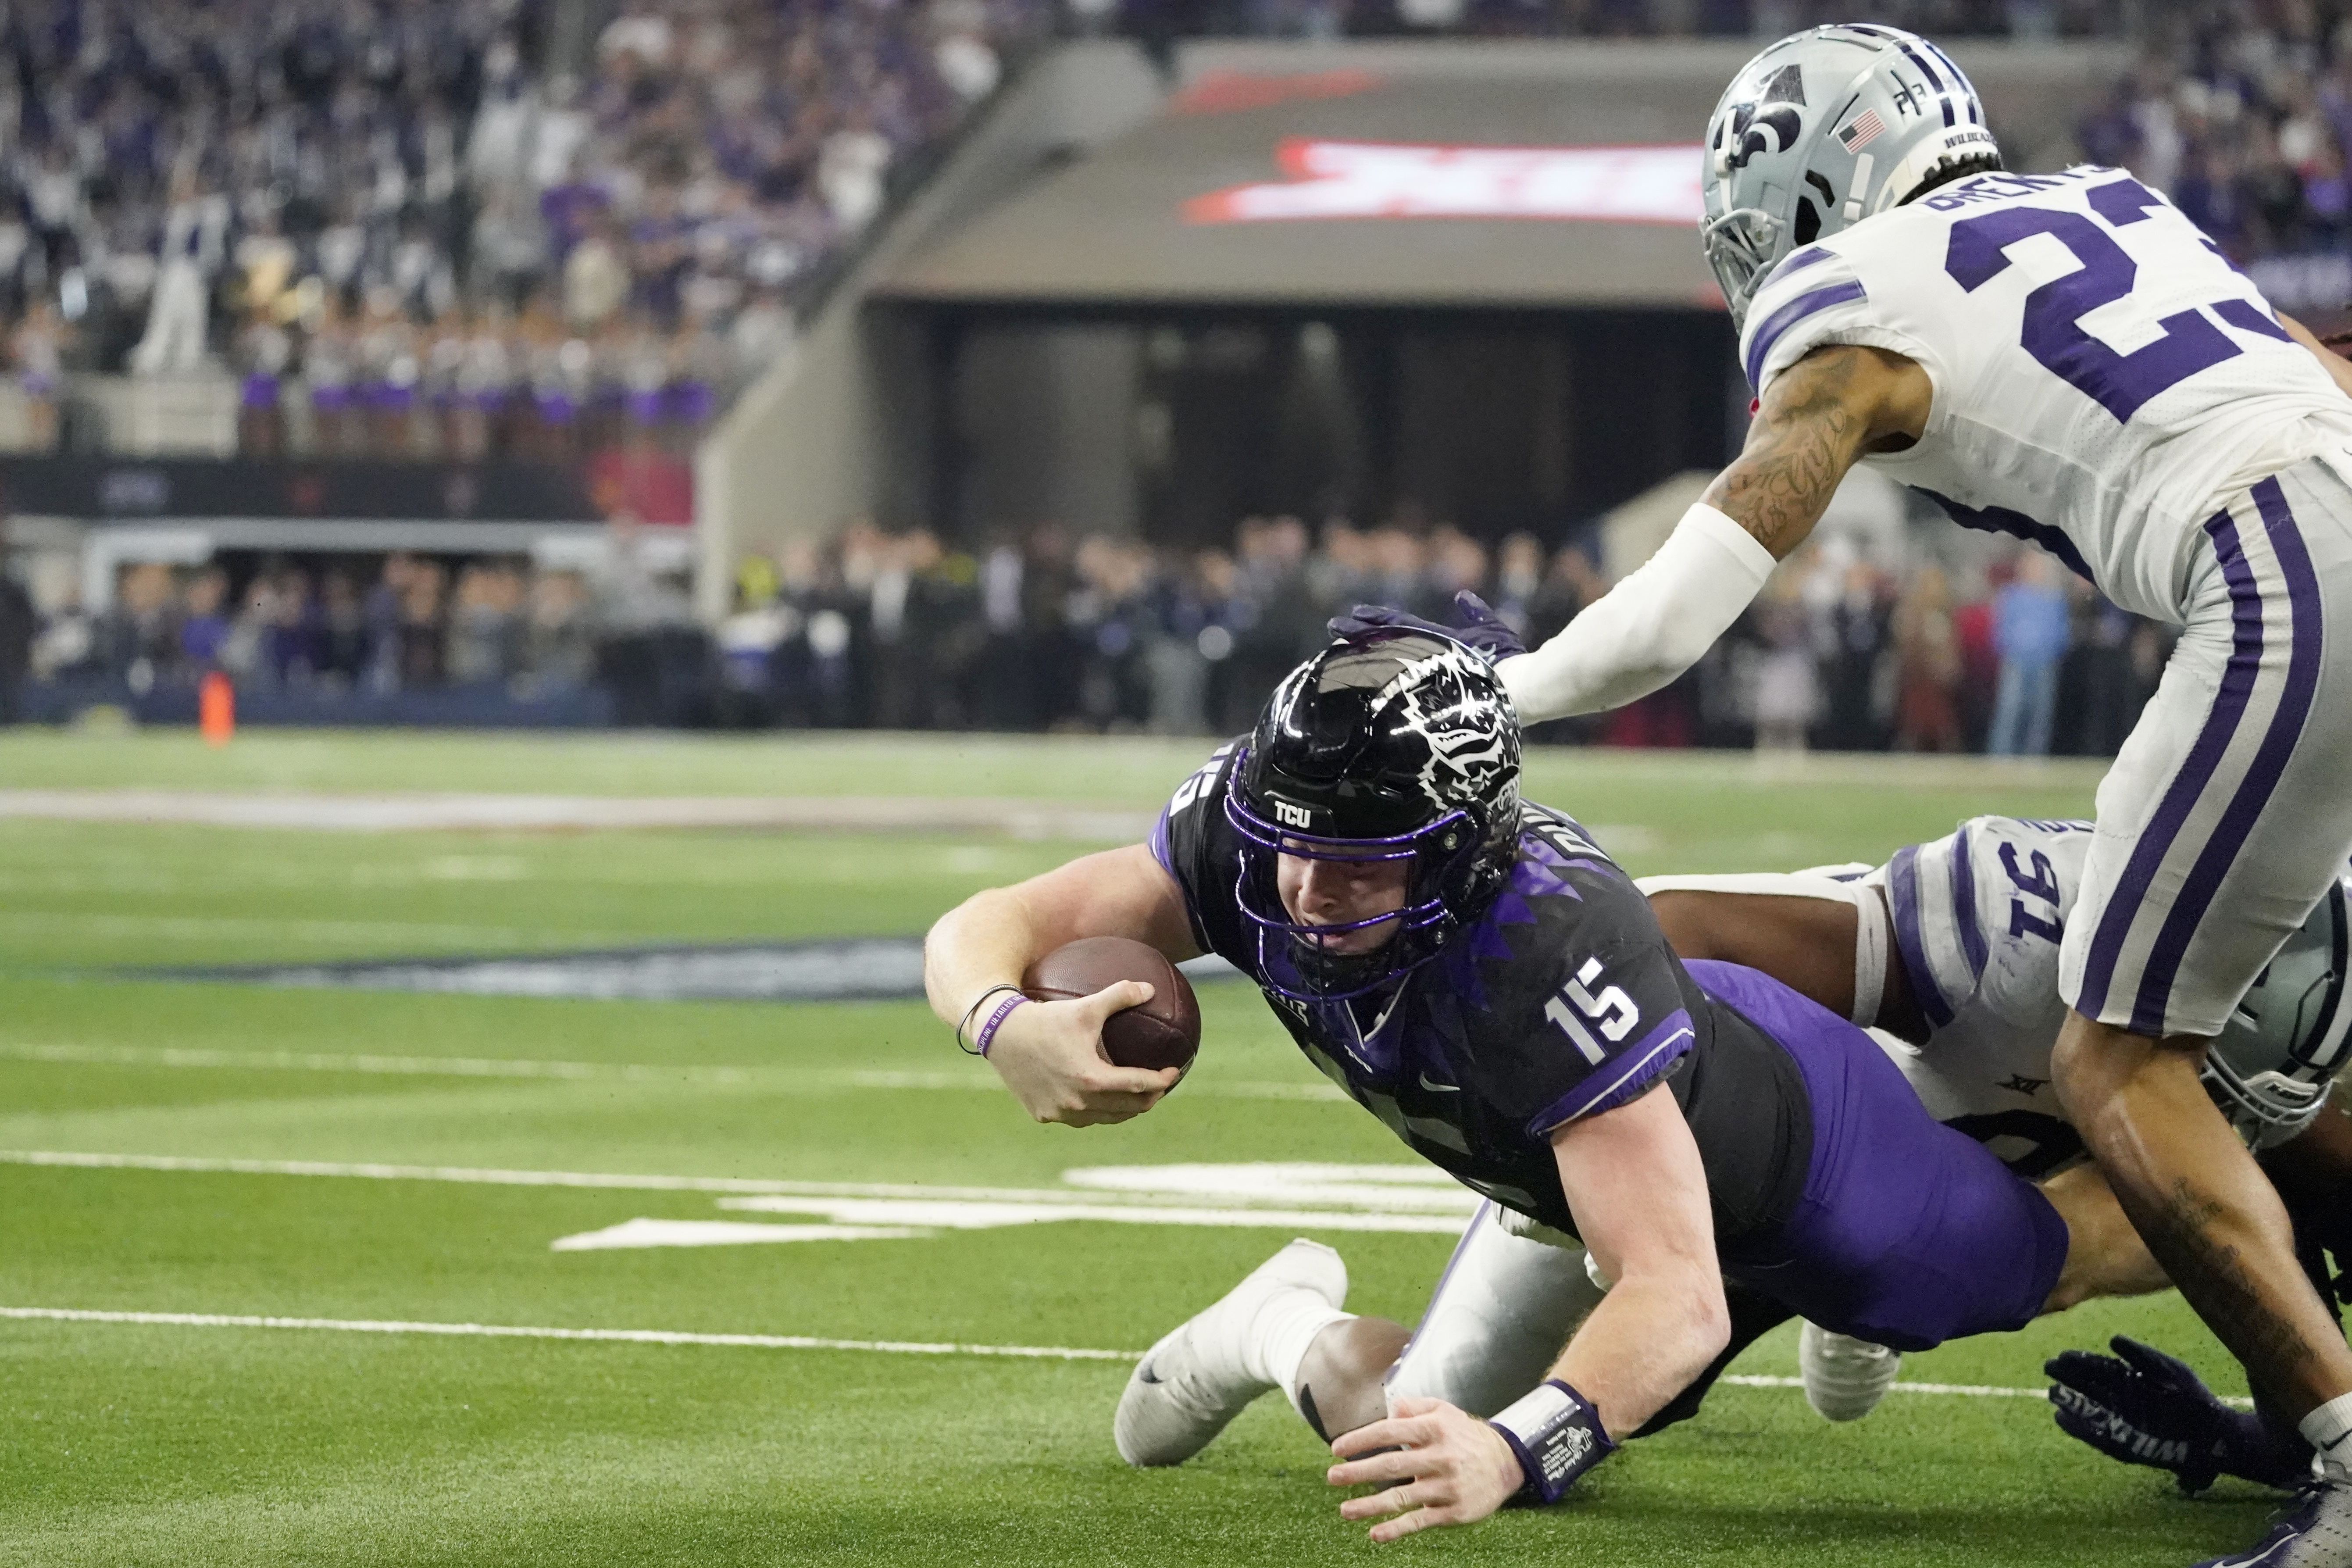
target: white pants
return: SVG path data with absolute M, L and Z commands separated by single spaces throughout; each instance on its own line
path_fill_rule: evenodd
M 1545 1380 L 1575 1328 L 1603 1294 L 1588 1275 L 1581 1247 L 1549 1244 L 1506 1230 L 1498 1206 L 1488 1201 L 1475 1215 L 1436 1286 L 1420 1325 L 1387 1375 L 1386 1391 L 1391 1403 L 1404 1394 L 1440 1398 L 1482 1418 L 1495 1415 Z
M 182 258 L 166 260 L 159 270 L 145 332 L 131 356 L 131 368 L 140 374 L 181 374 L 200 369 L 205 356 L 208 300 L 204 275 L 194 263 Z
M 2153 698 L 2097 792 L 2096 834 L 2061 949 L 2060 991 L 2070 1006 L 2093 1019 L 2147 1036 L 2211 1037 L 2352 855 L 2352 457 L 2308 458 L 2252 487 L 2205 524 L 2189 623 Z

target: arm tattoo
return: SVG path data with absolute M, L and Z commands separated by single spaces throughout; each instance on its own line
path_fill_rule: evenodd
M 1777 556 L 1785 555 L 1815 524 L 1868 435 L 1866 422 L 1850 405 L 1861 350 L 1821 353 L 1792 367 L 1773 388 L 1771 402 L 1760 411 L 1742 453 L 1717 481 L 1712 503 L 1747 529 Z
M 2184 1178 L 2178 1180 L 2156 1217 L 2147 1238 L 2152 1249 L 2216 1335 L 2245 1363 L 2259 1383 L 2273 1382 L 2281 1373 L 2315 1359 L 2318 1353 L 2295 1325 L 2277 1314 L 2236 1247 L 2214 1233 L 2214 1223 L 2225 1214 L 2225 1205 Z

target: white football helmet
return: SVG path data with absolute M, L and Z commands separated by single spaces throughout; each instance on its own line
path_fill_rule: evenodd
M 2352 1005 L 2347 1005 L 2347 939 L 2352 939 L 2352 899 L 2342 881 L 2333 885 L 2260 975 L 2209 1050 L 2203 1074 L 2207 1089 L 2251 1146 L 2270 1148 L 2303 1131 L 2319 1114 L 2347 1053 L 2347 1035 L 2352 1032 Z
M 1853 24 L 1822 26 L 1784 38 L 1758 54 L 1738 73 L 1711 116 L 1704 155 L 1702 243 L 1738 326 L 1764 276 L 1795 249 L 1907 201 L 1932 184 L 1962 174 L 2002 167 L 1978 95 L 1956 65 L 1928 40 L 1887 26 Z

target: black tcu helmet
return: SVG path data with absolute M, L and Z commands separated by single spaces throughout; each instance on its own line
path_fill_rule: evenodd
M 1426 962 L 1499 889 L 1513 862 L 1519 826 L 1520 732 L 1516 718 L 1488 663 L 1467 647 L 1433 633 L 1383 628 L 1333 644 L 1293 672 L 1275 693 L 1237 764 L 1225 811 L 1243 839 L 1236 894 L 1241 910 L 1257 927 L 1263 971 L 1276 990 L 1302 1000 L 1331 1001 L 1372 991 Z M 1291 920 L 1276 888 L 1276 861 L 1282 854 L 1321 859 L 1410 861 L 1404 906 L 1393 913 L 1341 925 L 1312 926 Z M 1319 939 L 1392 921 L 1395 935 L 1374 952 L 1351 955 L 1331 952 Z

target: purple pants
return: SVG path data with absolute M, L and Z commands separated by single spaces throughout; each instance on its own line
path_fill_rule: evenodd
M 1821 1327 L 1906 1352 L 1927 1349 L 1949 1338 L 2021 1328 L 2036 1315 L 2059 1278 L 2069 1243 L 2065 1225 L 2048 1201 L 1972 1140 L 1933 1121 L 1898 1069 L 1861 1029 L 1761 973 L 1721 962 L 1691 962 L 1686 967 L 1705 992 L 1729 1005 L 1783 1047 L 1801 1069 L 1811 1107 L 1814 1145 L 1802 1201 L 1780 1231 L 1725 1255 L 1726 1274 L 1780 1301 Z

